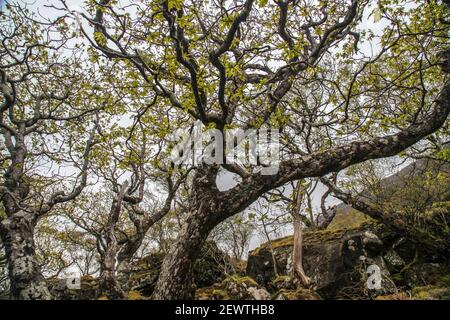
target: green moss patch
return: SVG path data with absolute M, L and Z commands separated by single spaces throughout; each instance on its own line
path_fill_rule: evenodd
M 298 288 L 300 289 L 295 290 L 291 290 L 283 289 L 279 290 L 273 297 L 273 299 L 280 300 L 321 300 L 321 297 L 316 293 L 308 289 Z

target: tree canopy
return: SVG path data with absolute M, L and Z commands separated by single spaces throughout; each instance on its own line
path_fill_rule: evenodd
M 116 261 L 130 262 L 141 248 L 151 228 L 166 228 L 178 220 L 177 235 L 165 256 L 154 294 L 155 299 L 193 298 L 192 270 L 201 248 L 215 227 L 244 211 L 255 202 L 274 195 L 288 197 L 283 188 L 296 181 L 319 179 L 339 198 L 348 200 L 330 176 L 357 164 L 382 158 L 399 156 L 405 159 L 430 158 L 448 162 L 450 91 L 449 7 L 447 1 L 391 0 L 376 1 L 362 0 L 257 0 L 208 1 L 204 0 L 144 0 L 140 1 L 88 0 L 76 7 L 67 0 L 54 0 L 39 8 L 16 1 L 9 1 L 0 16 L 0 147 L 0 197 L 4 212 L 0 216 L 0 232 L 6 253 L 12 296 L 19 299 L 51 298 L 37 258 L 34 238 L 37 225 L 53 222 L 52 234 L 68 233 L 64 243 L 80 243 L 98 251 L 103 291 L 112 298 L 126 298 L 126 288 L 121 288 L 117 281 L 121 271 Z M 206 128 L 225 134 L 230 130 L 274 128 L 280 135 L 277 171 L 264 175 L 261 170 L 268 165 L 259 157 L 256 164 L 216 163 L 196 163 L 180 167 L 169 161 L 176 144 L 171 135 L 181 128 L 192 130 L 198 120 Z M 239 181 L 224 192 L 216 186 L 221 172 Z M 240 247 L 246 245 L 246 230 L 242 230 Z M 297 201 L 309 201 L 298 190 Z M 242 256 L 242 248 L 234 248 L 236 257 Z M 225 155 L 227 144 L 219 145 Z M 323 201 L 322 213 L 327 216 Z

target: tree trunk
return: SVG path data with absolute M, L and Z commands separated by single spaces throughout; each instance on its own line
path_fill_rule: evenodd
M 130 267 L 131 257 L 119 255 L 120 250 L 118 246 L 116 250 L 106 250 L 106 256 L 102 257 L 102 261 L 100 275 L 100 287 L 102 294 L 106 295 L 111 300 L 124 300 L 128 298 L 129 286 Z
M 210 232 L 216 226 L 208 222 L 208 217 L 210 213 L 199 208 L 196 213 L 189 213 L 189 220 L 187 221 L 179 239 L 165 258 L 163 262 L 162 268 L 153 294 L 153 298 L 159 300 L 165 299 L 169 300 L 180 299 L 193 299 L 195 292 L 195 286 L 193 282 L 192 272 L 194 264 L 200 252 L 201 248 L 205 242 Z
M 308 287 L 310 283 L 310 278 L 306 276 L 305 272 L 303 268 L 303 233 L 302 229 L 301 220 L 299 214 L 295 214 L 294 217 L 294 243 L 292 257 L 293 269 L 294 275 L 296 275 L 304 286 Z
M 278 271 L 277 262 L 274 250 L 270 236 L 267 230 L 266 223 L 265 225 L 264 218 L 262 221 L 264 234 L 265 234 L 267 241 L 268 242 L 272 260 L 274 272 L 275 277 L 278 277 L 279 275 Z
M 36 258 L 34 238 L 34 230 L 36 223 L 35 217 L 31 214 L 19 211 L 1 221 L 0 226 L 0 232 L 5 248 L 7 258 L 11 289 L 11 298 L 18 300 L 33 300 L 38 299 L 47 300 L 52 299 L 44 278 L 41 273 L 40 267 Z
M 193 178 L 189 203 L 189 211 L 183 228 L 177 241 L 172 247 L 164 259 L 159 277 L 152 298 L 160 300 L 165 299 L 169 300 L 180 299 L 193 299 L 195 294 L 195 288 L 192 275 L 193 267 L 202 247 L 210 233 L 216 225 L 225 219 L 223 209 L 219 206 L 224 203 L 220 199 L 220 192 L 217 188 L 216 183 L 216 178 L 219 166 L 201 165 L 197 169 Z
M 100 282 L 101 292 L 107 296 L 110 300 L 123 300 L 128 299 L 128 294 L 130 290 L 130 270 L 131 260 L 133 255 L 123 255 L 121 254 L 123 246 L 117 250 L 116 257 L 111 255 L 112 258 L 107 259 L 102 265 L 100 273 Z
M 100 289 L 102 293 L 106 295 L 109 300 L 125 300 L 127 297 L 126 292 L 122 288 L 116 276 L 116 272 L 113 270 L 102 270 L 100 278 Z
M 302 204 L 303 200 L 303 196 L 306 192 L 306 188 L 304 185 L 303 180 L 299 180 L 297 183 L 297 187 L 295 191 L 294 197 L 294 201 L 292 209 L 293 222 L 294 228 L 294 243 L 292 255 L 292 260 L 294 277 L 297 276 L 303 286 L 308 287 L 310 283 L 310 278 L 306 276 L 303 267 L 303 239 L 302 222 L 300 214 Z
M 123 300 L 127 298 L 127 293 L 121 285 L 118 280 L 117 273 L 118 262 L 117 257 L 117 245 L 114 241 L 114 243 L 110 243 L 102 258 L 100 276 L 100 281 L 99 285 L 101 293 L 107 296 L 108 300 Z
M 100 280 L 100 291 L 104 294 L 111 300 L 123 300 L 127 298 L 127 294 L 123 289 L 117 278 L 117 269 L 119 265 L 118 257 L 119 253 L 119 247 L 115 232 L 116 232 L 116 225 L 118 222 L 121 211 L 125 191 L 128 186 L 128 182 L 123 183 L 117 196 L 113 201 L 104 234 L 105 248 L 102 256 Z
M 130 290 L 129 282 L 130 280 L 130 266 L 131 258 L 129 259 L 124 260 L 120 260 L 120 255 L 119 258 L 117 269 L 117 279 L 121 285 L 122 290 L 125 292 L 129 292 Z

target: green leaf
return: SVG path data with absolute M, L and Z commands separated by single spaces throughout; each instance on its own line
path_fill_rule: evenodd
M 374 18 L 374 22 L 376 23 L 380 21 L 382 17 L 381 10 L 378 8 L 373 11 Z

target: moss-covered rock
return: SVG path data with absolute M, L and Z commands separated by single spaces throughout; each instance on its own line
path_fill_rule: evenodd
M 199 257 L 194 266 L 194 283 L 197 288 L 207 287 L 223 280 L 226 276 L 226 271 L 229 269 L 240 270 L 240 266 L 233 261 L 212 242 L 207 242 L 202 249 Z M 152 294 L 158 278 L 164 256 L 161 254 L 152 254 L 136 262 L 131 265 L 130 282 L 129 288 L 138 291 L 144 296 L 148 297 Z
M 375 300 L 413 300 L 409 294 L 405 292 L 400 292 L 398 293 L 397 293 L 389 295 L 381 295 L 376 297 Z
M 212 242 L 207 242 L 201 251 L 199 258 L 194 267 L 194 282 L 198 288 L 212 285 L 225 279 L 227 268 L 233 267 L 233 269 L 241 271 L 239 265 L 235 265 L 233 261 Z M 158 278 L 164 256 L 163 254 L 151 254 L 130 264 L 127 277 L 128 281 L 127 286 L 130 290 L 128 299 L 137 300 L 148 299 L 151 295 Z M 100 292 L 99 288 L 98 279 L 91 276 L 86 276 L 81 278 L 81 289 L 68 289 L 65 279 L 48 279 L 51 294 L 55 299 L 74 300 L 87 300 L 104 299 Z
M 276 300 L 321 300 L 321 297 L 315 292 L 311 290 L 302 288 L 301 288 L 293 290 L 286 289 L 282 289 L 278 291 L 278 292 L 274 294 L 273 299 Z
M 350 288 L 361 291 L 368 298 L 375 294 L 386 294 L 395 292 L 395 285 L 388 279 L 390 274 L 384 261 L 380 256 L 384 242 L 376 235 L 379 226 L 369 223 L 362 223 L 355 228 L 345 229 L 330 229 L 315 231 L 306 231 L 304 236 L 303 263 L 306 274 L 312 279 L 312 289 L 325 298 L 336 298 L 342 293 Z M 276 279 L 270 246 L 267 242 L 250 253 L 247 265 L 247 274 L 266 287 L 272 292 L 276 292 L 281 289 L 292 290 L 296 288 L 284 278 Z M 278 275 L 285 276 L 292 274 L 292 259 L 293 237 L 285 237 L 271 242 L 277 264 Z M 367 267 L 372 264 L 376 264 L 381 269 L 382 281 L 382 292 L 368 292 L 366 283 L 367 279 Z
M 293 290 L 297 289 L 298 285 L 290 276 L 278 276 L 270 282 L 267 286 L 267 289 L 271 292 L 277 292 L 283 289 L 288 290 Z
M 393 281 L 399 286 L 407 290 L 410 290 L 417 287 L 432 285 L 443 287 L 450 287 L 450 265 L 447 263 L 432 263 L 424 262 L 419 259 L 418 260 L 414 260 L 397 273 L 392 276 Z
M 147 300 L 150 298 L 143 296 L 142 296 L 140 292 L 135 290 L 130 290 L 128 294 L 128 300 Z
M 367 278 L 366 269 L 371 264 L 377 264 L 382 270 L 382 274 L 387 277 L 389 273 L 382 259 L 375 259 L 379 254 L 383 245 L 381 239 L 376 235 L 377 225 L 364 223 L 355 228 L 345 229 L 328 229 L 316 231 L 306 231 L 304 235 L 303 264 L 306 273 L 312 280 L 312 288 L 325 298 L 334 298 L 343 289 L 347 287 L 355 287 L 356 281 L 363 287 Z M 282 289 L 296 289 L 286 281 L 284 288 L 279 286 L 284 278 L 276 279 L 270 247 L 267 243 L 250 252 L 247 264 L 247 274 L 266 287 L 272 292 Z M 292 258 L 293 236 L 279 239 L 272 242 L 272 247 L 274 251 L 278 275 L 285 276 L 292 274 Z M 393 284 L 385 280 L 385 293 L 392 293 Z
M 270 299 L 270 294 L 253 279 L 247 276 L 232 275 L 226 278 L 220 283 L 214 284 L 208 287 L 197 289 L 195 297 L 199 300 L 266 300 Z
M 412 295 L 413 299 L 418 300 L 450 300 L 450 288 L 448 287 L 441 287 L 430 285 L 429 286 L 417 287 L 412 290 Z
M 306 274 L 312 279 L 312 289 L 325 299 L 372 299 L 378 296 L 382 299 L 412 298 L 411 299 L 445 298 L 450 284 L 450 266 L 448 257 L 440 252 L 430 250 L 429 247 L 410 239 L 388 227 L 356 217 L 356 223 L 349 223 L 350 228 L 336 228 L 343 225 L 343 221 L 351 221 L 350 216 L 355 215 L 354 211 L 350 210 L 346 219 L 342 218 L 328 229 L 317 231 L 305 231 L 303 254 L 303 263 Z M 291 292 L 296 290 L 296 285 L 291 282 L 289 277 L 292 273 L 291 258 L 294 238 L 290 236 L 272 241 L 270 246 L 268 242 L 250 252 L 247 267 L 247 274 L 263 285 L 273 294 L 283 290 Z M 370 265 L 377 265 L 381 272 L 381 289 L 369 289 L 367 269 Z M 271 247 L 273 248 L 278 276 L 275 275 Z
M 221 283 L 217 283 L 212 285 L 208 287 L 201 288 L 196 290 L 195 299 L 198 300 L 230 300 L 230 298 L 228 294 L 223 288 Z
M 380 300 L 450 300 L 450 286 L 427 285 L 427 286 L 414 287 L 411 291 L 405 292 L 400 292 L 395 294 L 382 296 L 379 296 L 375 299 Z
M 51 279 L 47 280 L 48 286 L 53 298 L 59 300 L 94 300 L 99 298 L 100 293 L 98 280 L 91 276 L 83 276 L 80 280 L 80 289 L 69 289 L 67 286 L 67 279 Z

